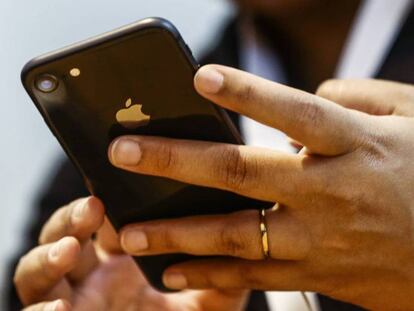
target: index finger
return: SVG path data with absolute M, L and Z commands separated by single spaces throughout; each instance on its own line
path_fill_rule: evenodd
M 66 237 L 56 243 L 39 246 L 32 250 L 19 261 L 14 278 L 14 282 L 20 298 L 25 305 L 36 303 L 42 300 L 59 284 L 64 281 L 65 274 L 72 270 L 75 266 L 80 253 L 80 246 L 77 240 L 73 238 Z M 60 293 L 62 294 L 70 292 L 67 285 L 63 284 L 64 289 Z
M 362 127 L 356 112 L 347 110 L 340 106 L 330 101 L 314 95 L 257 77 L 253 75 L 231 68 L 215 65 L 208 65 L 199 70 L 195 78 L 195 87 L 200 94 L 221 106 L 252 118 L 259 122 L 278 129 L 284 132 L 289 136 L 299 141 L 313 152 L 328 155 L 337 155 L 352 150 L 358 143 Z
M 95 197 L 91 197 L 86 199 L 79 199 L 56 211 L 47 222 L 42 229 L 39 240 L 40 244 L 45 244 L 54 242 L 64 237 L 69 236 L 76 238 L 82 244 L 82 250 L 79 262 L 76 266 L 67 276 L 70 281 L 74 283 L 82 282 L 85 277 L 94 269 L 98 261 L 94 245 L 89 238 L 101 227 L 104 220 L 104 207 L 101 201 Z
M 80 199 L 73 202 L 68 205 L 61 208 L 54 213 L 47 222 L 42 229 L 39 239 L 40 244 L 45 244 L 53 242 L 67 236 L 72 236 L 83 242 L 87 241 L 101 226 L 104 221 L 104 208 L 102 202 L 98 199 L 94 197 L 89 197 L 91 198 Z

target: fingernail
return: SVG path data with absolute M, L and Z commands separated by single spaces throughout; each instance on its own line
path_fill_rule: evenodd
M 132 230 L 125 232 L 122 236 L 121 242 L 123 247 L 128 253 L 135 254 L 139 253 L 148 249 L 149 245 L 148 240 L 146 235 L 143 231 L 139 231 Z
M 223 86 L 224 82 L 224 77 L 221 73 L 214 69 L 210 67 L 203 67 L 201 68 L 200 68 L 196 75 L 195 79 L 197 86 L 199 90 L 206 93 L 215 94 L 219 92 Z
M 63 242 L 64 241 L 60 241 L 56 243 L 50 248 L 50 249 L 48 253 L 49 260 L 53 262 L 54 261 L 58 260 L 60 255 L 61 250 Z
M 140 162 L 142 153 L 141 152 L 141 148 L 137 142 L 130 139 L 119 139 L 112 145 L 111 152 L 111 160 L 115 165 L 124 166 L 135 166 Z
M 188 287 L 188 283 L 186 278 L 183 274 L 175 272 L 173 273 L 169 273 L 164 275 L 163 281 L 165 286 L 171 289 L 174 289 L 178 290 L 185 289 Z
M 80 200 L 74 208 L 73 211 L 72 216 L 72 220 L 75 221 L 82 219 L 85 214 L 86 210 L 88 206 L 88 199 L 82 199 L 84 200 Z

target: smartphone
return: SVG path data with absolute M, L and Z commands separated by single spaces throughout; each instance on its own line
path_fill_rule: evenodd
M 197 94 L 193 86 L 193 78 L 199 66 L 175 27 L 165 19 L 149 18 L 130 25 L 34 59 L 25 66 L 22 72 L 23 85 L 47 124 L 81 174 L 90 193 L 100 198 L 105 205 L 108 218 L 117 230 L 128 224 L 158 219 L 174 218 L 194 215 L 223 214 L 245 209 L 259 209 L 271 207 L 270 203 L 255 200 L 225 191 L 191 185 L 163 178 L 134 174 L 112 167 L 107 156 L 107 149 L 113 139 L 122 135 L 148 135 L 175 138 L 241 144 L 242 140 L 226 112 Z M 158 290 L 167 291 L 162 282 L 162 273 L 170 265 L 195 258 L 184 254 L 136 257 L 135 259 L 149 282 Z

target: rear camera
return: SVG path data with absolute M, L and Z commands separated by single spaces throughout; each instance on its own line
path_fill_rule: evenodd
M 37 89 L 42 92 L 44 93 L 48 93 L 52 92 L 56 90 L 58 86 L 58 82 L 57 78 L 51 75 L 43 75 L 36 79 L 36 80 L 35 84 Z

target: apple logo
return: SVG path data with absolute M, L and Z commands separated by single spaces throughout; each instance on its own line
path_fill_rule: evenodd
M 150 122 L 151 118 L 150 116 L 143 113 L 142 110 L 142 105 L 137 104 L 132 106 L 132 99 L 130 98 L 125 102 L 126 109 L 122 109 L 117 112 L 116 117 L 117 122 L 126 128 L 131 129 L 135 129 L 139 127 L 147 125 Z

